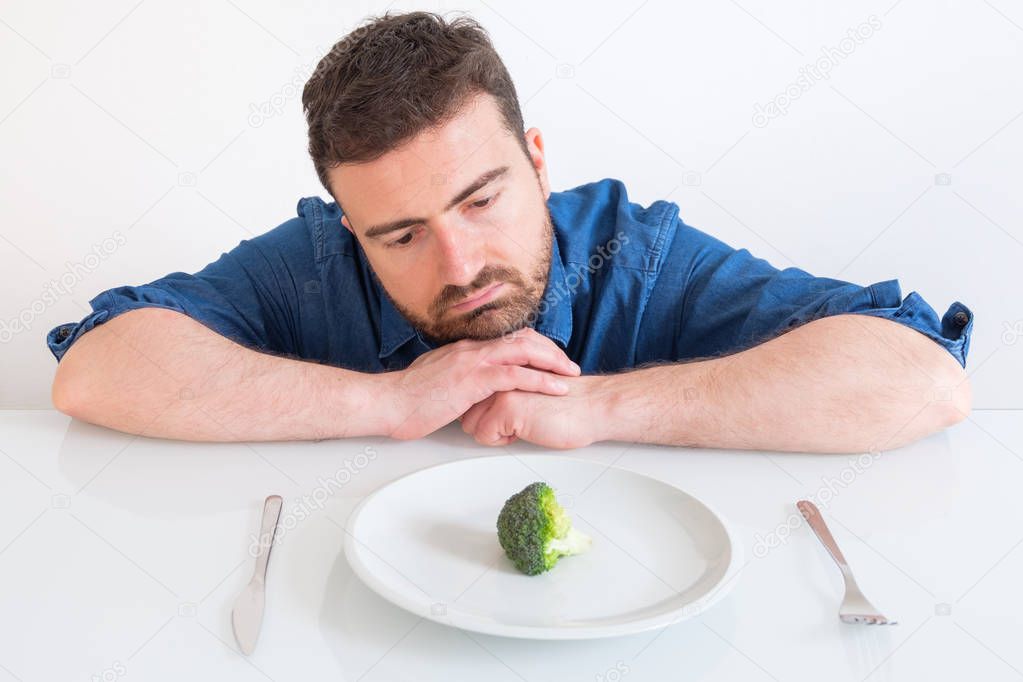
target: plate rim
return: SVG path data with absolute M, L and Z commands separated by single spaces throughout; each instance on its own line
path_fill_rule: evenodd
M 649 479 L 678 490 L 704 506 L 721 524 L 729 544 L 730 556 L 725 572 L 706 597 L 666 612 L 617 624 L 571 627 L 515 625 L 504 624 L 462 612 L 456 616 L 435 614 L 419 602 L 406 597 L 377 576 L 358 558 L 354 527 L 366 507 L 381 492 L 403 480 L 430 470 L 477 460 L 535 458 L 567 460 L 600 466 L 600 462 L 579 457 L 531 453 L 522 455 L 496 455 L 474 456 L 433 464 L 407 473 L 384 484 L 364 497 L 354 508 L 346 521 L 343 548 L 346 560 L 355 575 L 372 591 L 392 604 L 412 614 L 439 624 L 479 633 L 521 639 L 544 640 L 584 640 L 629 635 L 669 626 L 702 614 L 726 596 L 733 588 L 741 568 L 744 550 L 726 517 L 703 499 L 671 483 L 647 474 L 611 464 L 606 467 Z M 694 603 L 700 606 L 686 613 Z

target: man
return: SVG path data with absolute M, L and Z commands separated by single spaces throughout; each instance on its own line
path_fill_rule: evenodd
M 59 362 L 52 395 L 58 409 L 75 417 L 133 433 L 193 440 L 319 439 L 380 434 L 406 440 L 423 436 L 455 420 L 481 444 L 502 445 L 521 439 L 559 449 L 610 439 L 694 446 L 859 453 L 894 448 L 957 422 L 970 410 L 970 387 L 964 371 L 973 315 L 957 301 L 941 319 L 916 292 L 903 299 L 896 279 L 863 286 L 773 266 L 683 223 L 674 204 L 660 200 L 645 208 L 629 201 L 622 182 L 606 179 L 564 192 L 550 192 L 541 132 L 524 126 L 512 80 L 482 28 L 470 19 L 415 12 L 378 18 L 345 37 L 324 57 L 303 91 L 310 152 L 321 182 L 335 201 L 301 199 L 297 218 L 238 246 L 195 274 L 176 272 L 148 284 L 113 288 L 91 300 L 93 312 L 81 321 L 51 329 L 47 342 Z

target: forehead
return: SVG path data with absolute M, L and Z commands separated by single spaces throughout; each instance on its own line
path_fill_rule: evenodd
M 437 128 L 425 131 L 400 147 L 370 162 L 357 164 L 345 164 L 329 171 L 331 185 L 346 214 L 356 223 L 366 224 L 412 216 L 426 216 L 442 209 L 453 196 L 483 173 L 501 165 L 511 165 L 512 152 L 519 147 L 505 128 L 499 108 L 491 96 L 484 94 L 470 99 L 451 120 Z

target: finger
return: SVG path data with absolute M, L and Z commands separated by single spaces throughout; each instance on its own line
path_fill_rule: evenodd
M 476 425 L 481 417 L 491 407 L 497 395 L 495 394 L 469 408 L 461 417 L 462 424 L 462 428 L 465 433 L 471 434 L 474 432 Z
M 489 346 L 480 350 L 485 362 L 492 364 L 503 364 L 527 366 L 569 376 L 578 376 L 581 372 L 580 368 L 552 341 L 535 333 L 533 336 L 519 336 L 510 341 L 498 340 L 491 341 Z
M 481 445 L 484 445 L 490 447 L 503 447 L 509 445 L 517 440 L 517 437 L 514 436 L 510 437 L 503 437 L 496 441 L 492 442 L 488 442 L 484 443 L 479 441 Z
M 497 408 L 488 411 L 482 415 L 477 424 L 473 434 L 477 442 L 483 445 L 495 447 L 508 444 L 510 440 L 517 437 L 516 416 L 510 409 Z
M 532 342 L 540 344 L 541 348 L 548 347 L 554 352 L 556 358 L 563 362 L 566 371 L 559 371 L 570 376 L 578 376 L 582 373 L 580 365 L 571 359 L 566 352 L 551 339 L 541 334 L 535 334 L 536 339 Z
M 555 342 L 531 328 L 526 327 L 493 340 L 474 342 L 470 346 L 482 353 L 486 361 L 494 363 L 528 365 L 572 376 L 580 375 L 581 370 Z
M 549 349 L 559 361 L 564 363 L 564 366 L 567 371 L 562 373 L 572 376 L 577 376 L 582 373 L 580 366 L 569 358 L 565 351 L 554 341 L 548 337 L 532 329 L 527 328 L 530 332 L 524 336 L 523 341 L 526 343 L 535 344 L 542 353 L 545 350 Z
M 484 368 L 481 372 L 484 390 L 490 394 L 502 391 L 518 390 L 559 396 L 568 393 L 569 385 L 565 379 L 550 372 L 514 365 L 499 365 Z

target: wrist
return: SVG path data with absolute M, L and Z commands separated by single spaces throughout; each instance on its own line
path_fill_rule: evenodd
M 594 418 L 603 439 L 630 442 L 663 443 L 684 444 L 690 436 L 707 399 L 703 373 L 709 370 L 712 361 L 697 363 L 673 363 L 596 377 L 599 381 L 594 390 L 600 407 Z
M 400 421 L 397 417 L 397 372 L 377 373 L 363 373 L 334 367 L 336 373 L 331 379 L 333 383 L 332 396 L 324 402 L 330 414 L 325 415 L 325 422 L 333 425 L 329 437 L 338 438 L 388 436 Z
M 363 386 L 362 406 L 366 413 L 367 431 L 365 435 L 393 437 L 394 433 L 408 419 L 408 410 L 404 407 L 402 382 L 404 370 L 392 371 L 365 375 L 367 379 Z
M 627 385 L 626 374 L 611 374 L 609 375 L 591 375 L 580 378 L 587 383 L 588 409 L 587 417 L 594 432 L 594 441 L 616 440 L 621 441 L 630 439 L 630 425 L 634 418 L 629 406 L 631 399 Z

